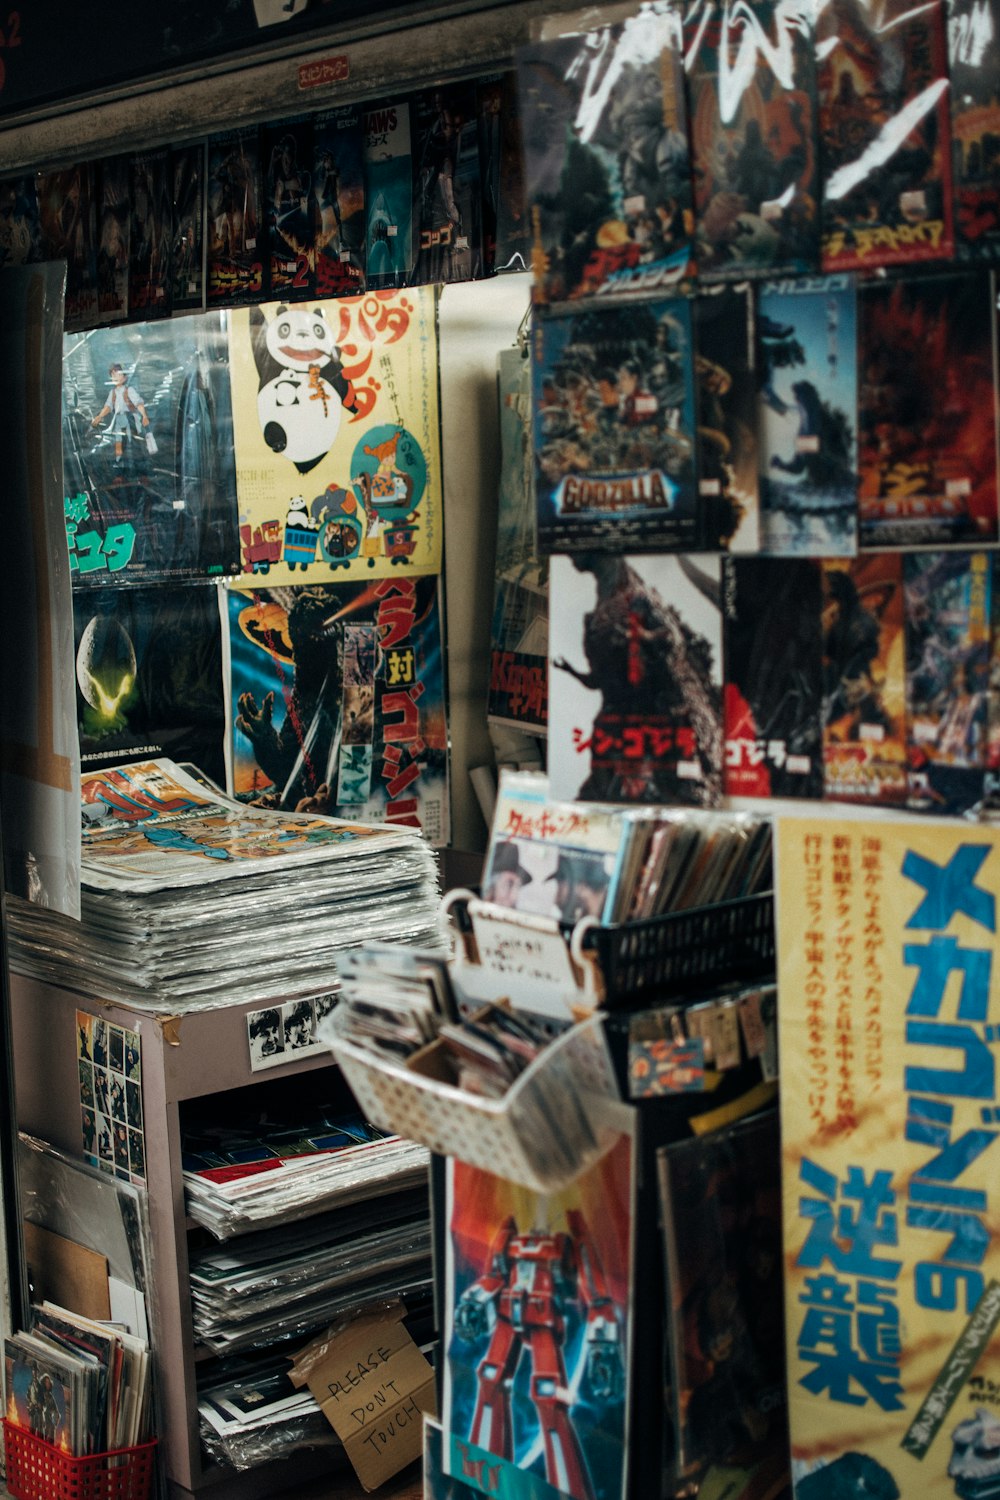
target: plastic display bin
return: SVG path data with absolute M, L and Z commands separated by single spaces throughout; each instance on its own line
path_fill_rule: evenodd
M 6 1458 L 6 1488 L 16 1500 L 147 1500 L 152 1491 L 156 1440 L 135 1447 L 82 1457 L 72 1457 L 53 1445 L 4 1419 L 3 1423 Z

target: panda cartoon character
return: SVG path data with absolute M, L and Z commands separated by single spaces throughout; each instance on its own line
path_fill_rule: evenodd
M 260 383 L 257 400 L 258 416 L 265 442 L 276 453 L 286 457 L 303 475 L 316 466 L 331 448 L 341 424 L 341 407 L 356 411 L 353 387 L 344 374 L 333 334 L 321 309 L 290 308 L 281 304 L 270 322 L 256 306 L 250 310 L 250 335 Z

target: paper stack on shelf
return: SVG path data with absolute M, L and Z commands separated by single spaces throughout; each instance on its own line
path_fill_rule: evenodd
M 83 784 L 82 922 L 78 924 L 53 911 L 13 900 L 8 904 L 12 967 L 26 975 L 89 994 L 161 1013 L 279 995 L 314 994 L 335 989 L 335 955 L 355 945 L 359 936 L 435 946 L 438 881 L 433 853 L 418 831 L 397 826 L 351 823 L 315 815 L 278 812 L 241 804 L 164 759 L 84 775 Z

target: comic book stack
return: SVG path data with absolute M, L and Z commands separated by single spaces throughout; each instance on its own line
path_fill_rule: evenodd
M 317 994 L 331 989 L 336 954 L 356 944 L 359 931 L 396 941 L 434 943 L 438 886 L 432 851 L 417 832 L 404 828 L 348 823 L 320 816 L 278 812 L 242 805 L 162 759 L 83 777 L 82 921 L 79 925 L 53 912 L 11 901 L 12 962 L 20 971 L 61 986 L 158 1012 L 278 995 Z

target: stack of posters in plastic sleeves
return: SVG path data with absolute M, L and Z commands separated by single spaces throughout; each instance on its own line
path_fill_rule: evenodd
M 411 829 L 351 823 L 322 816 L 271 811 L 240 804 L 166 760 L 155 760 L 83 776 L 82 923 L 18 902 L 9 903 L 13 967 L 30 976 L 102 998 L 160 1012 L 219 1005 L 252 997 L 314 995 L 335 988 L 334 955 L 356 943 L 358 935 L 425 944 L 434 942 L 438 886 L 433 853 L 420 835 Z

